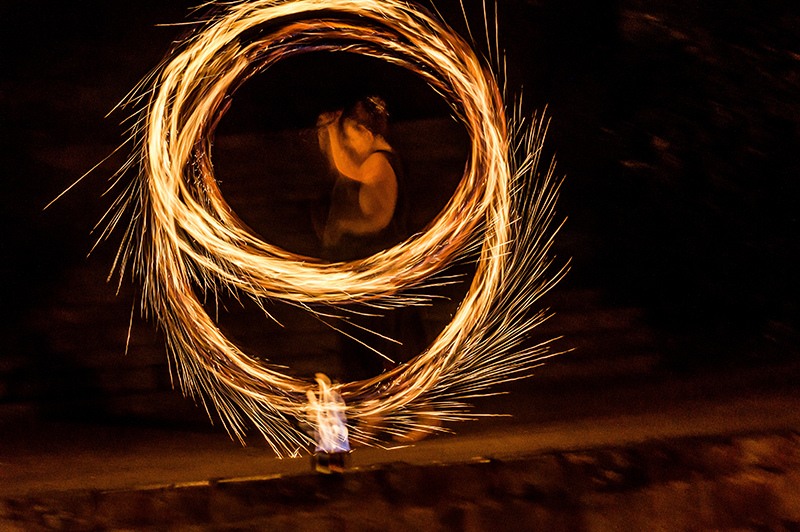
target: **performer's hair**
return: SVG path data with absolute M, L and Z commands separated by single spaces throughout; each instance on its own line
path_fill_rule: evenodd
M 388 129 L 388 115 L 386 102 L 381 97 L 373 95 L 358 101 L 344 110 L 342 117 L 344 119 L 351 119 L 366 128 L 372 133 L 376 135 L 386 136 Z

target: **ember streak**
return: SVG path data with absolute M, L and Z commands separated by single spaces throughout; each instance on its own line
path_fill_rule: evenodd
M 260 305 L 273 299 L 327 315 L 350 303 L 367 303 L 377 310 L 427 302 L 419 290 L 458 259 L 469 257 L 478 265 L 469 290 L 451 321 L 429 347 L 409 362 L 366 381 L 330 385 L 327 392 L 343 399 L 351 442 L 380 445 L 369 425 L 378 418 L 383 431 L 398 436 L 420 430 L 420 420 L 429 420 L 428 430 L 441 430 L 442 422 L 471 418 L 464 399 L 480 395 L 491 386 L 524 376 L 550 354 L 547 342 L 531 346 L 527 339 L 532 329 L 546 318 L 546 312 L 530 310 L 537 299 L 564 275 L 566 267 L 548 276 L 558 182 L 552 178 L 553 164 L 542 177 L 537 170 L 547 123 L 535 117 L 529 124 L 515 112 L 509 117 L 494 73 L 459 35 L 428 13 L 398 0 L 265 0 L 228 4 L 191 33 L 122 105 L 140 107 L 134 135 L 135 153 L 117 175 L 117 185 L 126 188 L 111 208 L 106 233 L 122 221 L 123 213 L 133 211 L 116 264 L 121 276 L 129 265 L 142 284 L 144 311 L 162 326 L 182 390 L 218 411 L 228 430 L 243 442 L 246 418 L 251 420 L 277 453 L 295 455 L 313 443 L 295 420 L 306 421 L 319 383 L 293 378 L 246 353 L 225 337 L 205 310 L 196 292 L 212 297 L 219 291 L 249 297 Z M 470 135 L 472 150 L 463 178 L 449 203 L 426 230 L 389 249 L 357 261 L 333 264 L 293 254 L 261 240 L 245 227 L 221 196 L 210 159 L 210 140 L 237 86 L 281 59 L 308 52 L 345 51 L 387 61 L 417 74 L 443 96 Z M 130 182 L 125 182 L 130 168 L 141 169 Z

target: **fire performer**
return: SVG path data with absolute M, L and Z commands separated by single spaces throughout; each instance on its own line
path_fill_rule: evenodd
M 406 237 L 402 192 L 400 180 L 400 165 L 397 157 L 386 139 L 388 115 L 385 102 L 379 97 L 371 96 L 345 109 L 321 114 L 317 123 L 317 131 L 320 148 L 327 157 L 332 171 L 336 177 L 325 221 L 315 220 L 318 234 L 322 242 L 324 258 L 334 261 L 350 260 L 367 256 L 398 243 Z
M 315 227 L 323 247 L 322 257 L 332 262 L 345 261 L 366 257 L 392 246 L 409 237 L 406 225 L 407 210 L 403 174 L 399 158 L 387 140 L 388 114 L 386 102 L 378 96 L 370 96 L 342 109 L 321 114 L 317 122 L 317 135 L 320 148 L 328 161 L 335 180 L 329 198 L 315 214 Z M 342 338 L 343 370 L 342 381 L 351 381 L 371 378 L 410 358 L 424 347 L 424 332 L 418 311 L 413 307 L 394 310 L 382 316 L 359 315 L 353 318 L 360 327 L 373 333 L 369 340 Z

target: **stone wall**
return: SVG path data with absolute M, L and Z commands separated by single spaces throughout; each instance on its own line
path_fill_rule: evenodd
M 798 358 L 796 289 L 798 126 L 797 8 L 793 2 L 776 2 L 770 8 L 714 1 L 687 7 L 662 0 L 603 2 L 578 7 L 574 1 L 509 0 L 500 5 L 500 42 L 508 48 L 510 96 L 524 85 L 533 107 L 550 103 L 551 126 L 546 151 L 560 153 L 557 173 L 568 172 L 559 212 L 571 217 L 554 244 L 559 259 L 574 258 L 567 282 L 542 302 L 558 314 L 540 329 L 539 341 L 562 334 L 567 338 L 557 349 L 579 348 L 556 366 L 561 375 L 595 375 L 604 371 L 645 372 L 665 361 L 670 369 L 727 368 L 732 362 L 769 364 Z M 119 297 L 105 280 L 114 256 L 114 242 L 104 242 L 88 260 L 75 258 L 92 247 L 86 234 L 112 200 L 98 197 L 101 176 L 122 164 L 121 154 L 42 215 L 40 208 L 115 148 L 120 133 L 100 118 L 164 52 L 157 48 L 143 55 L 142 43 L 87 18 L 80 23 L 107 30 L 106 41 L 69 46 L 37 44 L 72 74 L 66 79 L 31 78 L 36 90 L 10 90 L 8 150 L 18 166 L 9 167 L 24 197 L 9 202 L 6 247 L 4 301 L 10 305 L 0 352 L 0 407 L 65 415 L 203 418 L 173 390 L 163 340 L 136 312 L 127 335 L 137 288 L 125 280 Z M 225 196 L 249 222 L 259 221 L 300 250 L 313 246 L 295 222 L 309 218 L 303 208 L 315 191 L 309 181 L 297 179 L 298 137 L 220 135 L 214 147 Z M 241 313 L 232 302 L 226 332 L 249 353 L 285 363 L 304 375 L 336 366 L 337 339 L 330 328 L 287 310 L 283 329 L 254 312 Z M 464 165 L 464 145 L 453 141 L 452 120 L 412 120 L 394 125 L 405 140 L 397 145 L 406 160 L 429 172 L 416 181 L 414 195 L 444 200 Z M 428 340 L 448 321 L 451 306 L 422 310 Z M 442 204 L 423 200 L 413 222 L 420 227 Z M 253 179 L 252 169 L 272 164 L 277 179 Z M 79 98 L 46 99 L 38 87 L 48 87 Z M 280 202 L 298 216 L 280 216 L 265 207 Z M 150 25 L 160 17 L 140 7 L 133 10 Z M 457 24 L 461 16 L 458 6 L 444 7 L 448 19 Z M 482 17 L 481 2 L 465 2 L 471 15 Z M 68 31 L 73 25 L 56 24 L 51 30 Z
M 207 423 L 205 412 L 174 390 L 164 339 L 154 323 L 140 318 L 138 286 L 126 278 L 117 291 L 116 280 L 107 281 L 115 251 L 113 242 L 103 242 L 93 255 L 65 271 L 45 302 L 27 311 L 27 329 L 12 347 L 0 354 L 0 415 L 4 409 L 20 409 L 52 419 L 127 420 L 142 422 Z M 227 201 L 250 226 L 267 235 L 267 239 L 298 253 L 312 252 L 317 243 L 309 222 L 309 207 L 322 187 L 312 167 L 301 163 L 308 158 L 309 141 L 294 131 L 276 133 L 236 135 L 218 138 L 215 147 L 217 171 L 226 177 L 221 185 Z M 569 339 L 554 346 L 556 350 L 579 349 L 553 366 L 553 378 L 598 376 L 613 370 L 618 373 L 647 372 L 657 362 L 652 335 L 641 309 L 614 302 L 608 303 L 603 289 L 572 285 L 569 279 L 541 301 L 541 307 L 550 307 L 557 315 L 538 329 L 533 340 L 544 341 L 562 335 Z M 303 310 L 277 304 L 268 308 L 275 321 L 254 305 L 221 295 L 218 311 L 210 294 L 207 309 L 230 339 L 249 354 L 289 367 L 286 371 L 308 378 L 320 371 L 336 376 L 341 370 L 342 336 Z M 442 209 L 461 175 L 468 148 L 459 125 L 451 119 L 422 119 L 394 124 L 392 139 L 406 166 L 409 196 L 417 200 L 408 220 L 412 230 L 420 230 Z M 434 339 L 450 319 L 470 280 L 467 276 L 460 285 L 440 288 L 433 305 L 420 308 L 416 343 L 420 350 Z M 581 238 L 566 228 L 557 243 L 561 264 L 573 253 Z
M 625 447 L 552 452 L 507 460 L 476 460 L 472 463 L 420 466 L 394 464 L 336 475 L 311 474 L 287 478 L 231 479 L 107 492 L 83 491 L 33 495 L 1 501 L 0 528 L 5 531 L 146 531 L 187 530 L 202 532 L 215 530 L 246 531 L 264 530 L 401 531 L 506 531 L 535 530 L 587 532 L 626 531 L 793 531 L 800 530 L 800 436 L 796 432 L 650 441 Z

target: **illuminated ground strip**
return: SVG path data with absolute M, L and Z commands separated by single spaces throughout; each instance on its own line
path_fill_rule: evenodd
M 318 393 L 317 383 L 292 378 L 247 355 L 229 341 L 206 313 L 194 291 L 227 290 L 257 301 L 279 300 L 315 311 L 357 302 L 387 307 L 420 303 L 420 297 L 408 294 L 471 249 L 480 249 L 477 272 L 462 304 L 438 338 L 411 362 L 370 380 L 333 386 L 345 401 L 351 441 L 376 444 L 367 425 L 378 418 L 388 433 L 400 434 L 416 429 L 420 419 L 454 420 L 469 417 L 463 399 L 480 394 L 488 387 L 526 374 L 547 353 L 547 346 L 521 347 L 531 329 L 545 317 L 530 311 L 531 304 L 562 275 L 544 278 L 552 235 L 548 230 L 558 189 L 551 181 L 552 169 L 541 179 L 536 172 L 544 130 L 540 121 L 523 134 L 509 121 L 494 77 L 459 36 L 426 13 L 397 0 L 264 0 L 231 4 L 178 47 L 130 102 L 147 101 L 136 129 L 137 152 L 123 169 L 139 164 L 140 173 L 115 205 L 119 214 L 132 206 L 134 213 L 120 252 L 120 265 L 131 263 L 143 286 L 143 308 L 162 325 L 184 391 L 216 409 L 232 434 L 242 438 L 249 417 L 279 454 L 293 454 L 309 445 L 309 438 L 292 419 L 308 420 L 308 392 Z M 329 264 L 295 255 L 263 241 L 246 229 L 221 196 L 210 163 L 209 140 L 234 90 L 249 78 L 283 58 L 314 51 L 344 51 L 378 58 L 413 71 L 443 95 L 467 129 L 471 139 L 471 156 L 462 180 L 447 206 L 425 231 L 392 248 L 356 262 Z M 243 33 L 257 27 L 262 30 L 256 39 L 247 41 Z

